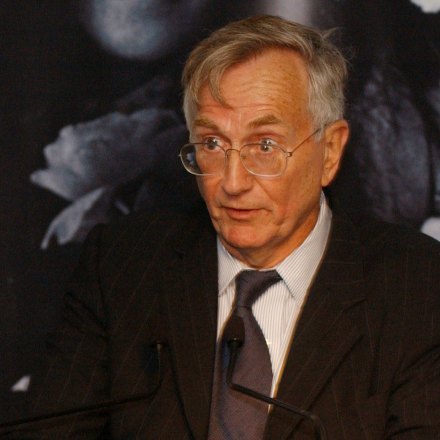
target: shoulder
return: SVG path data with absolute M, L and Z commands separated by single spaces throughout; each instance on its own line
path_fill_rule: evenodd
M 120 218 L 108 224 L 102 224 L 97 226 L 90 234 L 92 236 L 99 235 L 102 245 L 106 246 L 132 246 L 139 242 L 160 245 L 161 241 L 168 240 L 181 236 L 182 234 L 191 233 L 198 228 L 206 228 L 209 224 L 209 217 L 205 206 L 201 203 L 196 203 L 186 210 L 160 209 L 152 211 L 143 211 L 131 214 Z
M 141 212 L 122 217 L 108 224 L 102 224 L 95 226 L 89 234 L 83 248 L 81 260 L 92 258 L 98 266 L 105 267 L 107 271 L 111 267 L 116 269 L 122 265 L 126 265 L 128 261 L 143 261 L 161 257 L 166 258 L 166 253 L 170 250 L 194 241 L 196 237 L 206 237 L 212 234 L 212 228 L 207 210 L 203 203 L 196 203 L 191 208 L 181 211 L 163 209 L 152 212 Z
M 440 242 L 414 229 L 377 220 L 358 216 L 348 216 L 342 215 L 343 221 L 353 238 L 352 245 L 360 257 L 362 264 L 365 281 L 376 282 L 381 279 L 382 287 L 391 290 L 405 289 L 412 290 L 415 296 L 419 295 L 422 290 L 437 291 L 440 284 Z M 340 221 L 341 217 L 337 213 L 335 217 L 336 221 Z
M 390 223 L 370 218 L 355 216 L 351 216 L 350 220 L 356 229 L 359 241 L 367 255 L 371 253 L 376 254 L 397 255 L 409 253 L 421 253 L 431 254 L 434 256 L 440 256 L 440 242 L 410 227 Z

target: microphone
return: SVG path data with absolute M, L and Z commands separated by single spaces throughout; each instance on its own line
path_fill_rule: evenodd
M 232 315 L 224 331 L 224 339 L 227 343 L 230 355 L 227 371 L 226 380 L 228 386 L 232 389 L 246 395 L 256 399 L 282 408 L 302 417 L 310 420 L 313 424 L 318 439 L 323 440 L 327 440 L 327 434 L 323 424 L 317 415 L 305 410 L 296 407 L 281 400 L 264 395 L 256 391 L 233 382 L 232 377 L 239 351 L 245 340 L 245 331 L 242 318 L 236 315 Z
M 114 408 L 119 406 L 144 400 L 155 394 L 160 388 L 162 380 L 162 372 L 163 368 L 162 361 L 162 357 L 163 349 L 168 345 L 164 342 L 159 340 L 151 344 L 151 346 L 156 352 L 158 365 L 156 379 L 154 388 L 151 391 L 137 394 L 124 398 L 102 401 L 98 403 L 71 409 L 63 410 L 47 414 L 29 417 L 24 418 L 0 424 L 0 430 L 2 435 L 14 432 L 15 430 L 3 432 L 4 429 L 16 428 L 36 423 L 74 415 L 82 415 Z

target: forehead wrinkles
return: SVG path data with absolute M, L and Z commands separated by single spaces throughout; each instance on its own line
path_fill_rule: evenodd
M 238 84 L 226 85 L 222 86 L 222 95 L 227 105 L 233 108 L 241 108 L 245 109 L 250 106 L 255 105 L 263 106 L 273 104 L 280 104 L 289 101 L 288 97 L 291 97 L 290 90 L 291 88 L 289 84 L 285 82 L 281 82 L 270 78 L 261 78 L 257 81 Z
M 281 50 L 271 50 L 238 65 L 232 67 L 225 72 L 220 83 L 220 91 L 224 100 L 223 104 L 227 104 L 234 107 L 244 105 L 243 98 L 249 98 L 251 103 L 258 104 L 290 105 L 294 102 L 302 101 L 301 106 L 308 102 L 308 73 L 305 63 L 300 56 L 291 51 Z
M 213 95 L 208 83 L 200 90 L 198 113 L 194 122 L 201 118 L 211 119 L 215 123 L 220 122 L 216 117 L 221 115 L 222 123 L 231 118 L 228 124 L 247 124 L 252 120 L 273 114 L 280 121 L 281 125 L 295 126 L 308 116 L 308 73 L 305 63 L 300 56 L 293 52 L 284 50 L 271 50 L 257 56 L 243 63 L 233 66 L 225 72 L 220 81 L 222 100 Z M 204 123 L 200 125 L 196 123 L 195 125 L 209 127 Z
M 205 114 L 201 113 L 201 117 L 194 119 L 193 129 L 199 128 L 203 129 L 207 129 L 210 131 L 226 133 L 242 128 L 248 125 L 248 119 L 246 111 L 243 108 L 239 109 L 230 107 L 226 108 L 220 105 L 216 106 L 208 106 L 204 109 L 207 110 Z M 215 111 L 217 109 L 222 111 L 219 113 Z

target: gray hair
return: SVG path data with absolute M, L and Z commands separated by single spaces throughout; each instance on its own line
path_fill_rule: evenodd
M 233 22 L 215 31 L 197 45 L 191 53 L 185 65 L 182 76 L 184 92 L 183 108 L 188 128 L 191 129 L 191 125 L 199 104 L 200 89 L 207 84 L 213 97 L 222 104 L 226 104 L 220 92 L 220 83 L 222 76 L 227 69 L 271 48 L 285 48 L 299 53 L 303 58 L 307 66 L 310 87 L 308 97 L 308 108 L 316 129 L 322 128 L 327 124 L 343 117 L 344 109 L 344 87 L 347 74 L 347 63 L 338 48 L 328 40 L 331 32 L 324 32 L 274 16 L 260 15 Z

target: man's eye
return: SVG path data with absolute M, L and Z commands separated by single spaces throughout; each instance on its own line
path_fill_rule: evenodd
M 208 138 L 204 140 L 204 144 L 205 144 L 207 149 L 212 150 L 214 150 L 220 147 L 221 147 L 221 143 L 219 139 L 215 138 Z
M 276 142 L 271 139 L 264 139 L 260 141 L 260 150 L 263 152 L 271 152 L 275 149 L 273 147 L 277 145 Z

